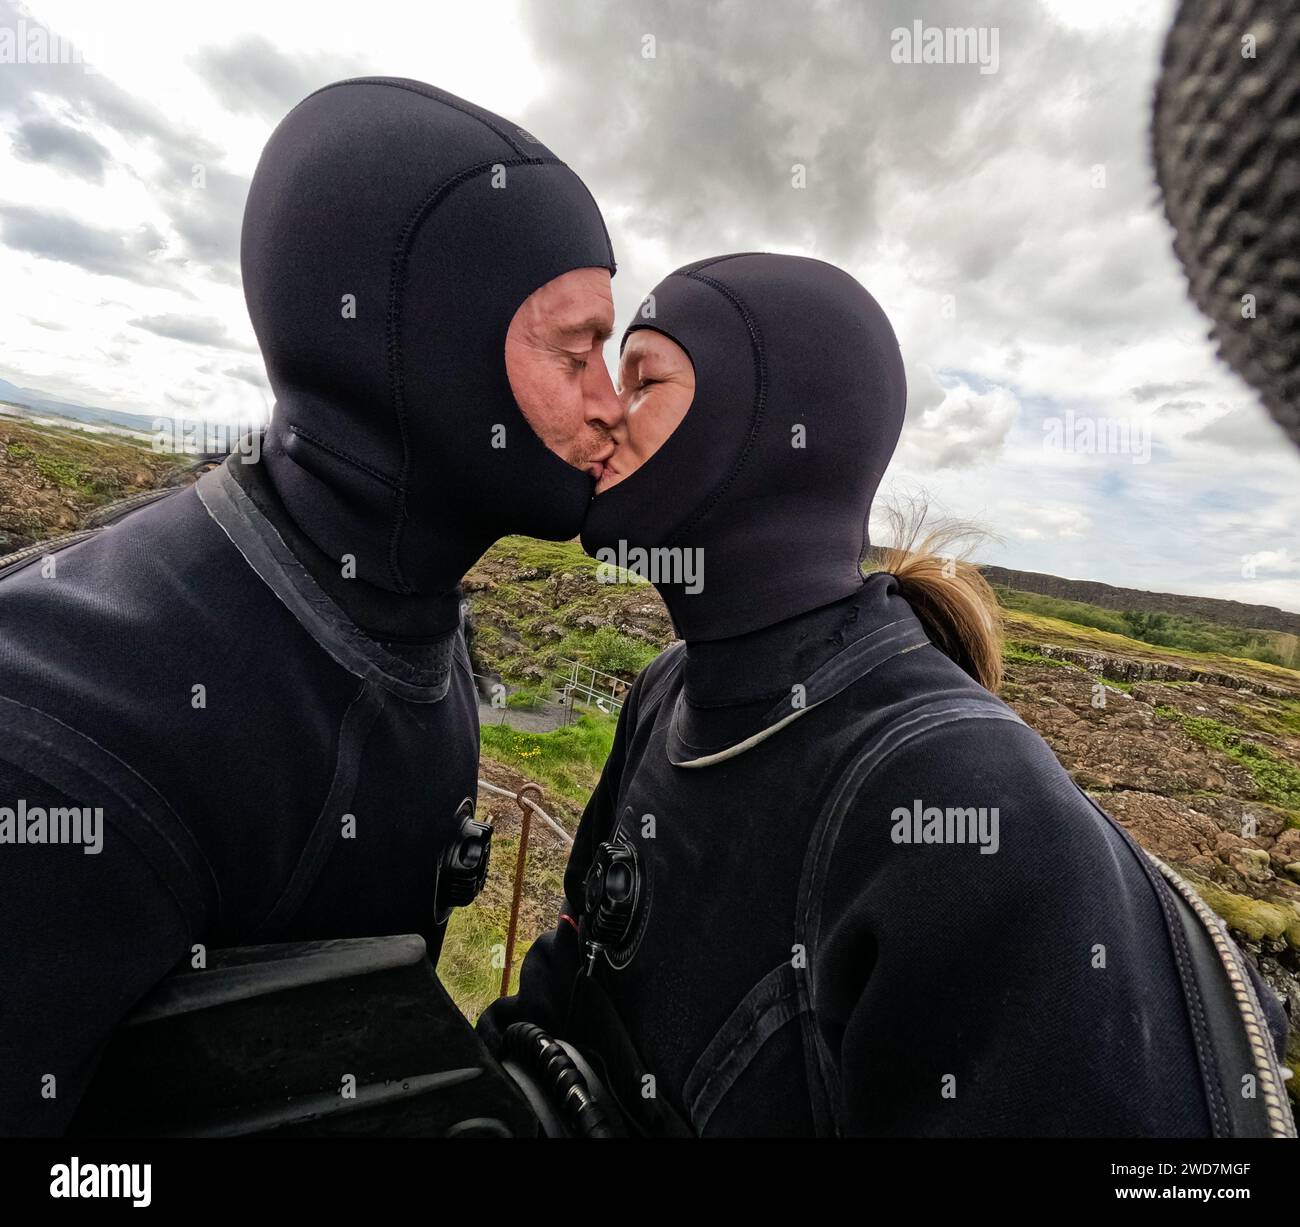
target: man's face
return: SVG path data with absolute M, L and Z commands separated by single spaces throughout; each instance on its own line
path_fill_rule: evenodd
M 624 413 L 603 358 L 603 346 L 612 334 L 614 315 L 610 274 L 603 268 L 576 269 L 551 281 L 534 292 L 519 307 L 510 324 L 505 345 L 506 367 L 513 394 L 528 423 L 546 446 L 574 467 L 584 469 L 599 481 L 614 446 L 610 431 L 621 422 Z

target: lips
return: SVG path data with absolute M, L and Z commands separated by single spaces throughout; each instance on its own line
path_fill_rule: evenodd
M 606 445 L 598 454 L 591 457 L 581 466 L 598 484 L 605 475 L 608 469 L 608 463 L 617 448 L 612 440 L 607 440 Z
M 603 473 L 597 484 L 596 493 L 600 494 L 622 480 L 623 475 L 613 466 L 607 463 L 603 467 Z

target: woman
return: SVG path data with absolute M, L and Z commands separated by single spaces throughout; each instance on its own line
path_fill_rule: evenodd
M 905 553 L 891 572 L 862 577 L 868 511 L 902 425 L 906 387 L 897 341 L 881 308 L 848 274 L 812 259 L 746 253 L 687 265 L 658 285 L 625 338 L 621 374 L 627 417 L 583 530 L 584 548 L 599 558 L 642 549 L 681 639 L 640 675 L 622 711 L 611 755 L 576 836 L 560 925 L 535 943 L 522 969 L 520 995 L 494 1004 L 480 1028 L 498 1049 L 508 1025 L 525 1019 L 573 1044 L 601 1074 L 637 1132 L 718 1135 L 1219 1135 L 1294 1131 L 1258 997 L 1240 993 L 1257 1041 L 1248 1047 L 1238 1013 L 1215 1031 L 1224 996 L 1182 925 L 1186 905 L 1129 837 L 1077 789 L 1045 743 L 989 692 L 1000 674 L 996 605 L 974 569 Z

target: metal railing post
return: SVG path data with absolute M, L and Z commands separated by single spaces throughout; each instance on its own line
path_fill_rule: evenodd
M 528 841 L 532 815 L 531 807 L 525 802 L 525 794 L 532 792 L 535 796 L 535 803 L 539 803 L 543 792 L 538 784 L 526 781 L 515 796 L 521 812 L 521 829 L 515 867 L 512 902 L 508 927 L 503 975 L 500 996 L 508 995 L 517 932 Z

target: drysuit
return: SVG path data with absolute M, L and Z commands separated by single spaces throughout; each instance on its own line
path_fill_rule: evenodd
M 682 639 L 639 676 L 621 713 L 611 754 L 576 834 L 559 925 L 536 941 L 522 967 L 519 994 L 490 1006 L 478 1026 L 491 1047 L 525 1019 L 580 1049 L 639 1132 L 705 1135 L 1221 1135 L 1245 1131 L 1241 1096 L 1246 1085 L 1269 1100 L 1272 1128 L 1292 1131 L 1272 1040 L 1242 1059 L 1243 1023 L 1221 1047 L 1205 1019 L 1220 1006 L 1189 954 L 1170 886 L 1125 832 L 1078 790 L 1043 740 L 937 647 L 890 574 L 861 575 L 868 511 L 902 426 L 906 386 L 897 342 L 881 307 L 847 274 L 814 260 L 746 253 L 684 267 L 656 287 L 632 328 L 655 328 L 681 345 L 695 364 L 696 396 L 681 425 L 643 467 L 594 500 L 582 537 L 589 553 L 640 549 Z M 1286 1027 L 1279 1002 L 1246 974 L 1258 1032 Z M 679 558 L 676 550 L 699 550 L 691 585 Z
M 177 963 L 198 965 L 207 947 L 418 932 L 436 961 L 448 911 L 438 892 L 446 853 L 476 795 L 479 720 L 461 623 L 459 580 L 487 546 L 508 532 L 560 539 L 576 534 L 591 496 L 592 479 L 550 452 L 533 433 L 512 397 L 504 362 L 504 339 L 514 311 L 531 292 L 570 269 L 615 266 L 601 215 L 580 179 L 533 138 L 508 121 L 416 81 L 364 78 L 324 87 L 295 108 L 272 134 L 250 187 L 241 245 L 245 293 L 277 401 L 257 465 L 238 454 L 188 488 L 129 515 L 98 535 L 0 574 L 0 1132 L 53 1134 L 66 1126 L 108 1035 L 133 1004 Z M 84 836 L 100 813 L 99 848 Z

